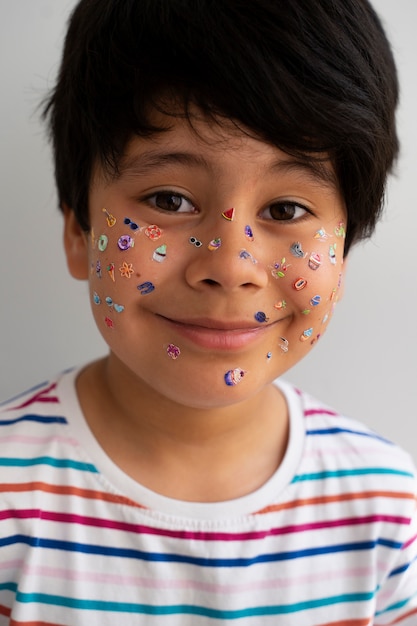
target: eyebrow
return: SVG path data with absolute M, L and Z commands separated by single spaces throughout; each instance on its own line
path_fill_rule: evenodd
M 151 151 L 122 160 L 115 175 L 118 179 L 131 176 L 145 176 L 157 168 L 178 165 L 209 170 L 214 173 L 215 167 L 201 155 L 191 152 L 177 151 L 171 152 Z M 313 183 L 326 187 L 338 188 L 338 182 L 332 167 L 328 166 L 329 160 L 322 158 L 297 158 L 276 159 L 267 170 L 281 174 L 293 173 L 308 177 Z

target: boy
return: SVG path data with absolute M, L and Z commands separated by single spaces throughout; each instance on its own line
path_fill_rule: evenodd
M 109 346 L 108 356 L 27 393 L 3 406 L 1 417 L 0 624 L 176 625 L 222 623 L 318 626 L 412 625 L 417 622 L 417 532 L 415 471 L 407 455 L 360 424 L 339 415 L 281 381 L 280 376 L 309 352 L 326 328 L 342 289 L 345 257 L 352 244 L 371 233 L 380 211 L 386 177 L 398 152 L 394 118 L 398 85 L 391 51 L 376 15 L 366 0 L 250 0 L 244 3 L 182 0 L 81 0 L 70 19 L 59 80 L 45 108 L 54 147 L 57 186 L 65 223 L 64 238 L 69 269 L 74 277 L 89 281 L 91 304 L 98 328 Z

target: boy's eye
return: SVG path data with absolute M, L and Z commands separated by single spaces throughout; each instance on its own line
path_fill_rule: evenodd
M 294 202 L 283 201 L 281 202 L 277 202 L 270 205 L 263 210 L 261 216 L 266 219 L 272 219 L 278 221 L 294 221 L 304 216 L 308 212 L 306 208 Z
M 166 212 L 185 213 L 183 212 L 191 213 L 196 211 L 194 205 L 186 198 L 183 195 L 167 191 L 168 192 L 158 192 L 147 198 L 147 201 L 154 207 Z

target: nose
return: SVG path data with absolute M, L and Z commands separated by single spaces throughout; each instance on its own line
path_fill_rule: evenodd
M 243 224 L 225 221 L 224 223 L 218 224 L 216 232 L 210 231 L 215 237 L 191 237 L 189 241 L 191 258 L 186 268 L 185 276 L 189 285 L 202 292 L 217 290 L 227 292 L 231 292 L 242 289 L 255 290 L 265 287 L 268 282 L 268 271 L 261 259 L 256 254 L 261 252 L 259 245 L 248 236 L 248 228 Z

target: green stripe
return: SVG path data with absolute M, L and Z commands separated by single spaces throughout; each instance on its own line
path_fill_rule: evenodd
M 329 478 L 365 475 L 394 475 L 415 478 L 412 473 L 405 471 L 388 468 L 383 468 L 378 467 L 374 468 L 361 468 L 346 470 L 332 470 L 320 472 L 296 475 L 292 480 L 292 483 L 313 480 L 319 480 Z
M 294 613 L 306 610 L 338 604 L 371 601 L 374 597 L 374 592 L 346 594 L 325 598 L 306 601 L 288 605 L 264 606 L 235 610 L 221 610 L 191 605 L 174 605 L 158 606 L 142 604 L 115 602 L 95 600 L 86 600 L 36 593 L 30 594 L 17 592 L 17 601 L 24 603 L 38 603 L 56 606 L 61 606 L 76 609 L 151 615 L 197 615 L 215 619 L 232 620 L 248 617 L 287 614 Z

